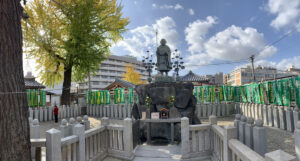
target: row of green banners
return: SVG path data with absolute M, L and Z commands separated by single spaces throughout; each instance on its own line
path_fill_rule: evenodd
M 195 87 L 193 92 L 196 98 L 197 98 L 197 102 L 215 102 L 224 101 L 245 102 L 249 102 L 263 104 L 274 104 L 279 105 L 290 106 L 293 102 L 300 106 L 300 77 L 294 77 L 278 80 L 270 81 L 266 81 L 262 83 L 253 83 L 245 85 L 239 86 L 205 86 Z
M 109 90 L 104 90 L 102 91 L 88 91 L 86 94 L 86 98 L 87 104 L 99 104 L 97 105 L 104 104 L 110 104 L 111 102 L 110 100 L 111 98 Z M 128 97 L 126 97 L 125 90 L 124 88 L 120 88 L 118 89 L 114 89 L 113 96 L 113 100 L 114 104 L 129 103 L 133 104 L 134 100 L 133 88 L 129 88 L 128 91 Z
M 28 106 L 31 107 L 45 107 L 46 105 L 46 92 L 41 90 L 26 89 L 27 98 Z

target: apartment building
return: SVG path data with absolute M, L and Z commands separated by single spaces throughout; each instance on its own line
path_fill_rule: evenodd
M 147 80 L 147 73 L 142 65 L 142 62 L 137 60 L 137 58 L 130 56 L 122 56 L 110 55 L 107 60 L 103 61 L 100 66 L 96 75 L 95 76 L 91 76 L 91 81 L 90 79 L 91 85 L 91 90 L 102 90 L 117 79 L 122 79 L 122 75 L 127 72 L 126 71 L 125 66 L 131 64 L 135 67 L 135 70 L 139 72 L 142 76 L 141 79 L 145 81 Z M 89 88 L 88 78 L 86 78 L 84 82 L 82 82 L 78 83 L 79 94 L 80 93 L 85 93 Z
M 231 73 L 224 75 L 224 84 L 226 84 L 234 86 L 242 85 L 244 84 L 251 83 L 253 79 L 252 76 L 252 68 L 249 66 L 245 67 L 242 67 L 234 69 Z M 255 79 L 257 81 L 267 80 L 281 78 L 279 77 L 284 77 L 292 75 L 292 73 L 287 71 L 280 71 L 275 68 L 269 67 L 258 66 L 254 71 Z

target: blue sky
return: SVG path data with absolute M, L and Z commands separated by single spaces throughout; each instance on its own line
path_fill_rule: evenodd
M 154 53 L 156 49 L 155 40 L 155 31 L 158 30 L 158 39 L 166 38 L 172 50 L 178 49 L 183 56 L 186 63 L 187 69 L 179 74 L 184 75 L 190 68 L 199 75 L 212 74 L 219 72 L 228 73 L 238 66 L 245 65 L 249 56 L 256 53 L 256 60 L 254 64 L 275 67 L 281 70 L 286 70 L 289 66 L 294 65 L 300 69 L 300 45 L 298 45 L 300 41 L 300 0 L 118 0 L 124 7 L 123 9 L 124 17 L 130 17 L 130 23 L 127 27 L 128 31 L 124 35 L 124 40 L 120 41 L 111 48 L 112 53 L 118 55 L 132 55 L 141 59 L 147 49 Z M 24 69 L 25 73 L 30 70 L 36 71 L 34 60 L 24 61 Z M 292 33 L 274 45 L 270 45 L 288 32 Z M 211 65 L 207 66 L 207 64 L 216 64 L 235 61 L 241 62 L 236 64 Z
M 155 53 L 155 30 L 157 29 L 159 38 L 166 38 L 173 51 L 176 47 L 185 58 L 187 68 L 192 70 L 201 75 L 219 72 L 228 73 L 236 67 L 247 63 L 245 61 L 237 64 L 210 66 L 208 64 L 245 60 L 252 54 L 256 54 L 256 64 L 276 67 L 284 71 L 288 66 L 294 65 L 300 69 L 300 45 L 296 45 L 300 42 L 299 32 L 300 20 L 300 0 L 198 0 L 122 0 L 124 17 L 130 17 L 130 23 L 128 26 L 128 31 L 124 36 L 124 40 L 117 43 L 112 49 L 112 53 L 119 55 L 131 55 L 141 57 L 147 49 Z M 285 34 L 291 32 L 290 35 L 274 45 L 266 46 L 277 40 Z M 180 73 L 183 74 L 187 72 L 187 70 Z

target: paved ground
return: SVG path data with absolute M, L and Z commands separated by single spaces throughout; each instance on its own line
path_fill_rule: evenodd
M 292 133 L 275 128 L 269 127 L 267 127 L 267 151 L 270 152 L 275 150 L 280 149 L 291 154 L 295 156 L 294 139 L 294 137 Z M 147 146 L 141 145 L 139 149 L 138 148 L 136 152 L 137 156 L 135 160 L 138 161 L 149 160 L 162 160 L 160 161 L 169 160 L 176 160 L 179 156 L 178 150 L 180 150 L 180 148 L 172 146 Z M 41 137 L 44 138 L 45 136 L 45 132 L 49 129 L 54 128 L 59 129 L 60 122 L 58 123 L 54 123 L 54 121 L 47 121 L 49 122 L 44 122 L 40 123 L 41 129 Z M 234 116 L 230 117 L 218 118 L 218 125 L 222 126 L 227 125 L 233 125 Z M 94 118 L 90 117 L 89 119 L 91 123 L 91 128 L 99 126 L 101 122 L 99 118 Z M 121 160 L 109 157 L 104 160 L 107 161 L 121 161 Z M 202 123 L 208 123 L 208 119 L 201 119 Z M 156 155 L 150 155 L 152 154 L 158 154 Z

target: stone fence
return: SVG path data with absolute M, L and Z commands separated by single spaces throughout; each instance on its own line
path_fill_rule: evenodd
M 106 117 L 114 119 L 123 119 L 128 117 L 131 118 L 131 114 L 132 106 L 134 105 L 130 104 L 110 104 L 108 105 L 88 105 L 87 110 L 87 115 L 91 116 L 100 117 Z
M 255 120 L 261 119 L 262 120 L 264 125 L 272 127 L 281 128 L 279 129 L 290 131 L 288 132 L 293 132 L 296 124 L 299 119 L 300 115 L 299 114 L 299 108 L 297 107 L 289 107 L 273 105 L 266 105 L 250 103 L 240 103 L 240 108 L 239 113 L 240 113 L 249 118 L 251 117 Z
M 231 114 L 235 114 L 239 108 L 239 104 L 232 102 L 223 102 L 219 103 L 200 103 L 196 105 L 196 111 L 195 109 L 196 115 L 199 119 L 202 118 L 207 118 L 212 115 L 219 117 L 226 116 L 230 116 Z
M 280 150 L 278 150 L 262 155 L 256 152 L 250 148 L 238 139 L 237 133 L 237 129 L 233 126 L 225 126 L 224 128 L 217 125 L 216 116 L 210 116 L 209 120 L 210 124 L 191 125 L 187 124 L 189 123 L 188 118 L 181 118 L 181 134 L 182 142 L 181 146 L 182 152 L 182 160 L 205 160 L 210 159 L 213 161 L 284 161 L 295 161 L 295 157 L 291 155 Z M 297 152 L 297 161 L 299 161 L 300 138 L 296 138 L 296 136 L 300 136 L 300 122 L 296 125 L 299 125 L 299 129 L 295 130 L 295 148 Z M 256 142 L 253 143 L 256 144 Z
M 65 137 L 62 131 L 55 129 L 51 129 L 46 132 L 46 138 L 35 138 L 31 134 L 31 140 L 32 154 L 37 161 L 41 159 L 41 149 L 42 147 L 46 148 L 46 161 L 74 161 L 97 160 L 102 160 L 107 156 L 111 156 L 122 159 L 128 160 L 132 160 L 134 157 L 133 150 L 132 125 L 132 118 L 127 118 L 122 120 L 121 124 L 110 124 L 108 118 L 102 118 L 101 122 L 101 126 L 91 129 L 85 130 L 86 126 L 79 123 L 75 124 L 72 130 L 72 134 Z M 38 124 L 37 120 L 33 120 L 32 126 L 37 126 Z M 36 132 L 34 128 L 30 130 L 38 136 Z
M 31 108 L 27 109 L 29 110 L 29 117 L 33 119 L 33 120 L 35 119 L 39 120 L 39 122 L 49 121 L 54 120 L 54 116 L 53 111 L 54 107 L 41 107 L 39 108 L 34 108 L 36 109 Z M 58 119 L 68 118 L 75 117 L 82 115 L 81 111 L 81 107 L 79 107 L 76 105 L 73 107 L 62 105 L 64 106 L 59 106 Z

